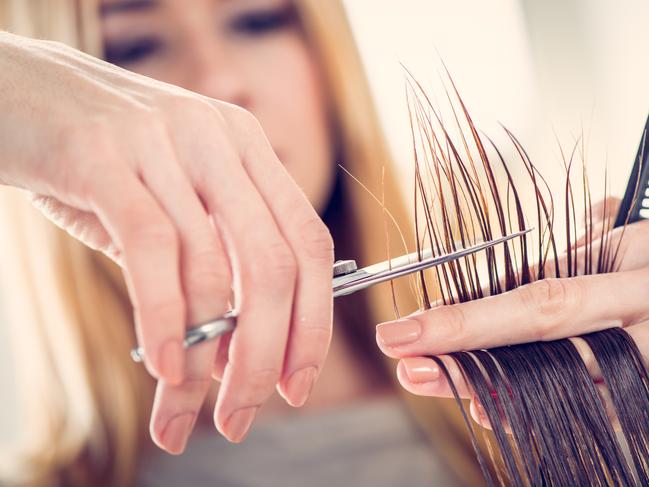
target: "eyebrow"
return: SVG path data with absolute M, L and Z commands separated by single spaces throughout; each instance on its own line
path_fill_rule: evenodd
M 147 10 L 159 6 L 159 0 L 120 0 L 102 4 L 100 8 L 100 16 L 104 17 L 111 14 Z

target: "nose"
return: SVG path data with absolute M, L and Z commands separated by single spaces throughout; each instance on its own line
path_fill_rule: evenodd
M 239 64 L 227 50 L 214 41 L 210 42 L 195 43 L 193 48 L 188 54 L 187 60 L 186 87 L 191 90 L 206 96 L 251 109 L 251 98 L 246 85 L 245 77 Z

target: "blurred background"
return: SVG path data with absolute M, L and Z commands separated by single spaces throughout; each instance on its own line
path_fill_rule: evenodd
M 412 164 L 409 126 L 404 93 L 404 64 L 442 105 L 445 96 L 439 80 L 443 78 L 440 60 L 444 60 L 477 124 L 498 142 L 504 142 L 500 121 L 518 136 L 536 163 L 556 184 L 563 177 L 555 134 L 568 145 L 583 131 L 587 138 L 589 169 L 593 181 L 602 180 L 605 163 L 609 166 L 612 195 L 623 193 L 649 108 L 649 3 L 645 0 L 461 0 L 345 0 L 386 132 L 397 161 L 402 169 L 400 176 L 405 192 L 409 186 Z M 12 297 L 0 296 L 0 444 L 10 442 L 18 432 L 20 417 L 15 398 L 12 366 L 1 302 Z M 602 195 L 602 186 L 595 183 L 595 197 Z
M 478 125 L 499 143 L 505 140 L 498 123 L 503 123 L 519 137 L 537 165 L 556 179 L 562 176 L 554 133 L 568 146 L 583 129 L 589 146 L 588 160 L 594 180 L 602 173 L 605 162 L 611 167 L 612 194 L 622 194 L 649 109 L 649 2 L 641 0 L 494 0 L 487 2 L 476 0 L 404 0 L 397 3 L 389 0 L 347 0 L 348 8 L 387 134 L 406 180 L 412 171 L 411 141 L 404 95 L 404 73 L 399 63 L 403 63 L 444 107 L 445 95 L 440 83 L 443 74 L 440 59 L 444 61 Z

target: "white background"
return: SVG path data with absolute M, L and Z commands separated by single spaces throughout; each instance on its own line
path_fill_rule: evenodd
M 590 151 L 594 175 L 608 159 L 614 193 L 622 194 L 649 107 L 649 1 L 638 0 L 346 0 L 379 110 L 405 182 L 410 172 L 409 132 L 403 92 L 404 78 L 399 62 L 405 63 L 439 100 L 444 96 L 439 87 L 439 58 L 443 58 L 477 121 L 489 134 L 500 140 L 497 122 L 501 121 L 519 135 L 537 163 L 560 176 L 552 131 L 569 139 L 583 128 L 590 134 Z M 4 322 L 0 316 L 0 443 L 10 441 L 16 430 L 15 397 Z
M 601 174 L 606 160 L 610 169 L 614 193 L 623 193 L 630 165 L 633 160 L 649 108 L 649 3 L 645 0 L 451 0 L 346 0 L 382 117 L 404 176 L 410 174 L 411 162 L 410 136 L 403 94 L 404 74 L 398 63 L 403 62 L 440 102 L 444 102 L 444 93 L 439 86 L 440 58 L 444 60 L 474 118 L 490 136 L 503 141 L 497 122 L 501 122 L 518 135 L 544 173 L 560 178 L 558 152 L 553 131 L 567 144 L 583 129 L 589 140 L 589 162 L 593 175 Z

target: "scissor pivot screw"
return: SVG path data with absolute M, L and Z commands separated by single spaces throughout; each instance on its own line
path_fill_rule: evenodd
M 333 277 L 338 277 L 353 273 L 357 270 L 357 265 L 355 260 L 341 260 L 334 263 L 333 270 Z

